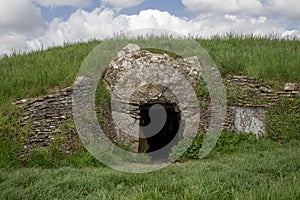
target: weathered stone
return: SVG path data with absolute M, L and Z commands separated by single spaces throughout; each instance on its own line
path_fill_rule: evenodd
M 292 93 L 291 91 L 279 91 L 281 92 L 277 92 L 277 95 L 280 97 L 289 97 L 293 94 Z
M 284 91 L 296 91 L 300 88 L 299 87 L 298 83 L 286 83 L 284 86 Z
M 260 89 L 262 92 L 269 93 L 273 93 L 274 91 L 272 88 L 268 87 L 262 87 L 264 86 L 260 87 Z
M 117 57 L 121 57 L 129 53 L 136 52 L 134 51 L 139 51 L 140 49 L 140 47 L 134 44 L 128 44 L 124 49 L 119 52 L 118 51 Z
M 235 107 L 235 132 L 238 133 L 242 132 L 251 133 L 255 134 L 258 137 L 263 136 L 265 133 L 265 108 L 261 107 L 255 107 L 251 106 L 253 107 Z

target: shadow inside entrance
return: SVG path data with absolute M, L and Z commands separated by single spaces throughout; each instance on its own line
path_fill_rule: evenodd
M 149 129 L 143 128 L 150 125 L 151 120 L 149 114 L 149 109 L 156 104 L 145 104 L 140 106 L 140 135 L 143 134 L 144 138 L 139 138 L 139 152 L 145 153 L 151 157 L 152 161 L 159 161 L 157 160 L 165 161 L 168 159 L 171 149 L 174 145 L 178 144 L 181 134 L 179 130 L 180 130 L 180 126 L 181 116 L 180 112 L 176 112 L 175 105 L 171 104 L 159 104 L 162 106 L 157 108 L 153 107 L 152 113 L 157 113 L 152 116 L 157 117 L 160 119 L 161 115 L 166 114 L 166 120 L 162 127 L 156 127 L 153 129 Z M 154 132 L 154 129 L 156 129 L 159 128 L 159 132 Z M 155 119 L 152 119 L 153 122 Z

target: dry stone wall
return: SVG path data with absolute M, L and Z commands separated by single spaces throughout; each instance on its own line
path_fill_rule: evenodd
M 50 142 L 55 138 L 55 136 L 61 133 L 60 127 L 64 121 L 72 118 L 72 87 L 69 87 L 62 90 L 55 94 L 43 96 L 41 97 L 21 100 L 14 103 L 20 110 L 22 114 L 22 118 L 20 120 L 20 126 L 28 126 L 29 130 L 28 134 L 26 136 L 25 141 L 23 145 L 24 150 L 31 150 L 35 147 L 40 147 L 49 146 Z M 76 137 L 72 131 L 72 135 L 69 135 L 69 137 Z
M 292 99 L 299 95 L 299 83 L 286 83 L 282 91 L 277 92 L 269 86 L 263 84 L 263 80 L 258 80 L 251 78 L 243 76 L 232 76 L 228 75 L 225 79 L 225 84 L 228 88 L 229 102 L 230 105 L 251 106 L 262 106 L 260 105 L 269 106 L 275 105 L 279 100 L 283 98 L 288 98 Z
M 279 101 L 284 98 L 291 99 L 298 97 L 300 92 L 299 83 L 286 83 L 282 91 L 276 91 L 269 86 L 264 84 L 262 80 L 256 80 L 256 79 L 244 76 L 238 76 L 228 75 L 224 78 L 224 82 L 227 92 L 227 107 L 226 118 L 224 126 L 224 130 L 235 132 L 237 133 L 242 132 L 250 132 L 258 136 L 264 135 L 266 131 L 265 119 L 267 109 L 275 109 L 278 102 Z M 208 98 L 200 98 L 200 105 L 205 105 L 201 110 L 201 117 L 199 129 L 199 132 L 204 132 L 208 129 L 211 113 L 209 105 L 210 99 Z M 238 113 L 244 113 L 242 119 Z M 241 129 L 242 123 L 245 128 Z M 256 123 L 258 120 L 262 125 Z M 249 126 L 244 126 L 246 123 Z M 257 128 L 259 125 L 261 128 Z

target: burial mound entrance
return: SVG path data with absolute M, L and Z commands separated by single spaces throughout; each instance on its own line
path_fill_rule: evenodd
M 166 103 L 160 104 L 159 103 L 160 107 L 154 106 L 159 104 L 148 103 L 139 106 L 140 112 L 140 135 L 139 148 L 139 152 L 144 152 L 148 154 L 154 160 L 163 159 L 167 159 L 172 147 L 177 144 L 182 136 L 180 124 L 181 124 L 181 114 L 174 104 Z M 166 118 L 164 124 L 160 127 L 148 127 L 152 124 L 159 126 L 159 122 L 155 124 L 155 121 L 159 120 L 165 112 Z M 157 128 L 160 130 L 155 133 Z M 160 152 L 155 152 L 160 149 Z M 150 108 L 151 110 L 152 116 L 150 113 Z

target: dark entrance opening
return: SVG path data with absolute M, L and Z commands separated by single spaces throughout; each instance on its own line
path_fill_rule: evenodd
M 152 161 L 159 160 L 164 160 L 168 159 L 169 154 L 172 147 L 178 143 L 181 137 L 181 127 L 180 129 L 181 116 L 180 112 L 176 112 L 175 105 L 171 104 L 160 104 L 161 106 L 160 110 L 155 110 L 154 106 L 155 104 L 145 104 L 140 106 L 140 135 L 142 134 L 144 138 L 140 138 L 139 143 L 139 152 L 144 152 L 151 157 Z M 160 113 L 162 108 L 165 110 L 164 115 L 166 114 L 165 123 L 162 123 L 161 127 L 157 127 L 148 129 L 143 128 L 151 125 L 151 120 L 153 124 L 156 119 L 151 119 L 149 113 L 151 106 L 154 111 L 152 109 L 152 113 L 155 112 Z M 160 118 L 160 116 L 156 114 L 152 118 L 156 117 Z M 155 151 L 159 150 L 159 152 Z

